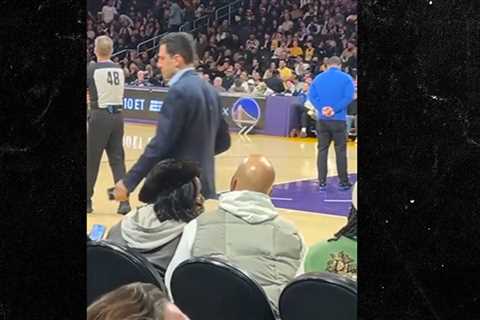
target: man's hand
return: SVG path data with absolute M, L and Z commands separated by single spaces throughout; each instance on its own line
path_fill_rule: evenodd
M 122 180 L 119 180 L 115 186 L 113 193 L 114 193 L 114 197 L 116 201 L 127 201 L 128 199 L 128 190 L 124 184 Z
M 332 107 L 330 106 L 326 106 L 322 108 L 322 114 L 326 117 L 332 117 L 335 113 Z

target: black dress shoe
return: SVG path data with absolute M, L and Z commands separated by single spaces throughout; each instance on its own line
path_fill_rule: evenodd
M 131 209 L 130 205 L 128 201 L 121 201 L 117 211 L 118 215 L 119 214 L 125 215 L 131 211 Z

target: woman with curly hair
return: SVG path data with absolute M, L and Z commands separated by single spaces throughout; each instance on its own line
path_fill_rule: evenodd
M 166 269 L 172 258 L 182 234 L 184 225 L 202 213 L 204 209 L 203 205 L 204 199 L 201 194 L 200 171 L 197 165 L 191 162 L 168 159 L 158 163 L 148 175 L 139 194 L 139 200 L 147 205 L 133 210 L 122 219 L 119 223 L 112 227 L 108 235 L 107 240 L 123 245 L 143 255 L 158 269 L 163 273 Z

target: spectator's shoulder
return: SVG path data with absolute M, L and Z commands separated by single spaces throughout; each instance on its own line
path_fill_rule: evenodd
M 294 224 L 290 221 L 286 219 L 279 216 L 276 220 L 276 223 L 277 225 L 282 231 L 283 232 L 287 234 L 297 234 L 299 233 L 298 230 Z
M 175 95 L 184 96 L 189 96 L 193 93 L 199 90 L 197 90 L 200 86 L 200 82 L 204 80 L 200 79 L 201 78 L 193 74 L 189 75 L 185 75 L 180 78 L 171 88 L 170 86 L 169 92 L 172 91 Z

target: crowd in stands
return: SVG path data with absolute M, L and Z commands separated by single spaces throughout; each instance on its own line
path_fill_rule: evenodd
M 333 56 L 341 57 L 342 68 L 356 79 L 357 51 L 357 33 L 356 0 L 325 0 L 313 1 L 289 0 L 245 0 L 242 6 L 231 18 L 230 25 L 228 20 L 212 22 L 210 26 L 193 31 L 198 53 L 198 61 L 196 67 L 200 74 L 222 92 L 257 95 L 284 94 L 292 94 L 302 88 L 304 82 L 310 83 L 315 76 L 326 69 L 326 59 Z M 96 10 L 103 13 L 96 16 L 91 8 L 87 22 L 87 53 L 89 61 L 93 59 L 93 39 L 102 34 L 108 34 L 115 42 L 115 52 L 125 49 L 133 49 L 123 56 L 114 57 L 114 61 L 120 63 L 124 69 L 127 83 L 138 86 L 166 86 L 156 65 L 157 57 L 155 50 L 137 52 L 136 47 L 140 42 L 169 31 L 176 31 L 180 25 L 205 15 L 213 15 L 216 9 L 229 1 L 214 1 L 183 0 L 169 1 L 157 0 L 152 2 L 132 0 L 109 0 L 99 4 Z
M 164 277 L 165 285 L 169 292 L 172 275 L 182 262 L 193 257 L 218 257 L 245 272 L 265 291 L 273 309 L 277 314 L 279 297 L 284 287 L 297 276 L 307 272 L 328 272 L 337 274 L 356 281 L 357 213 L 356 184 L 353 190 L 351 211 L 346 225 L 335 234 L 333 238 L 316 244 L 308 249 L 300 233 L 295 226 L 280 216 L 270 197 L 275 178 L 274 168 L 268 159 L 260 155 L 251 155 L 242 161 L 231 180 L 231 190 L 220 196 L 217 209 L 212 212 L 205 212 L 201 184 L 199 179 L 200 171 L 195 163 L 169 159 L 162 161 L 156 165 L 147 178 L 139 194 L 139 200 L 146 204 L 133 210 L 108 232 L 107 240 L 135 250 L 143 255 Z
M 179 26 L 186 22 L 193 21 L 196 17 L 205 13 L 210 13 L 200 1 L 188 1 L 176 0 L 172 1 L 154 0 L 150 1 L 130 0 L 99 0 L 95 1 L 89 1 L 87 23 L 87 52 L 89 60 L 93 59 L 93 41 L 97 35 L 107 35 L 114 40 L 114 53 L 126 49 L 135 49 L 140 42 L 144 41 L 168 31 L 174 31 L 178 30 Z M 210 10 L 215 10 L 217 4 L 222 5 L 223 1 L 209 1 Z

